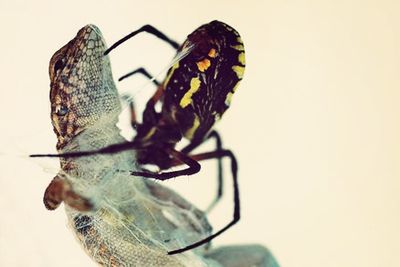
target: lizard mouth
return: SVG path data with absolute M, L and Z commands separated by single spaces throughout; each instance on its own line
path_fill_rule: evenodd
M 83 45 L 83 47 L 90 47 L 88 46 L 90 42 L 97 42 L 103 46 L 105 48 L 106 44 L 101 32 L 98 27 L 92 24 L 88 24 L 79 30 L 75 39 L 75 40 L 80 42 L 80 45 Z

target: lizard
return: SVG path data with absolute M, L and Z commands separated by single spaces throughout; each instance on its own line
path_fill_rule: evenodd
M 102 266 L 262 266 L 275 267 L 276 262 L 267 249 L 259 245 L 247 245 L 233 246 L 211 249 L 207 245 L 176 255 L 167 255 L 167 250 L 189 244 L 210 234 L 211 228 L 204 213 L 170 189 L 150 180 L 132 176 L 124 170 L 130 170 L 137 168 L 134 151 L 125 151 L 109 155 L 97 155 L 81 158 L 60 158 L 61 169 L 45 191 L 44 202 L 47 209 L 54 210 L 64 201 L 69 224 L 78 240 L 92 259 Z M 52 56 L 49 67 L 50 85 L 51 120 L 57 139 L 56 147 L 59 153 L 96 149 L 115 143 L 125 141 L 116 125 L 121 109 L 119 97 L 112 75 L 109 57 L 104 55 L 106 44 L 100 31 L 95 25 L 87 25 L 80 30 L 75 37 Z

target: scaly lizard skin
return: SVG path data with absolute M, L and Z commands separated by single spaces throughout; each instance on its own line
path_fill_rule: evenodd
M 77 238 L 91 257 L 102 266 L 264 266 L 273 267 L 278 266 L 267 250 L 262 245 L 226 247 L 208 251 L 204 246 L 187 252 L 171 256 L 167 252 L 187 245 L 202 239 L 210 234 L 211 228 L 204 214 L 174 192 L 157 183 L 139 177 L 131 176 L 129 171 L 136 170 L 135 152 L 128 151 L 109 155 L 95 155 L 87 157 L 69 159 L 61 158 L 61 170 L 50 184 L 45 193 L 44 201 L 47 209 L 55 209 L 64 200 L 69 223 Z M 116 125 L 121 109 L 118 93 L 113 80 L 109 58 L 103 54 L 107 47 L 98 28 L 89 24 L 80 30 L 77 36 L 53 55 L 49 68 L 51 84 L 50 98 L 52 124 L 57 137 L 57 149 L 59 153 L 73 151 L 93 150 L 109 145 L 125 141 Z

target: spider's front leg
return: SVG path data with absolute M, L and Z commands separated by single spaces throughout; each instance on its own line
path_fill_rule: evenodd
M 136 74 L 141 74 L 147 78 L 151 81 L 152 81 L 154 85 L 159 86 L 160 86 L 160 82 L 155 79 L 154 76 L 149 73 L 145 68 L 141 67 L 124 75 L 119 78 L 118 81 L 121 81 L 127 78 Z
M 117 47 L 124 42 L 142 32 L 146 32 L 153 35 L 171 45 L 174 49 L 178 49 L 179 48 L 179 44 L 175 41 L 166 36 L 166 35 L 154 27 L 150 25 L 145 25 L 133 32 L 124 37 L 115 43 L 109 48 L 104 52 L 104 56 L 108 54 Z

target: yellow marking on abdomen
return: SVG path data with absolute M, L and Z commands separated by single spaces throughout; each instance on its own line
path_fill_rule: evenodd
M 236 65 L 232 67 L 232 69 L 236 74 L 239 79 L 242 79 L 243 78 L 244 70 L 245 68 L 242 66 Z
M 198 67 L 199 71 L 203 72 L 208 69 L 211 64 L 210 60 L 206 58 L 205 59 L 196 63 Z
M 191 79 L 190 83 L 190 87 L 188 91 L 182 98 L 180 102 L 180 106 L 183 108 L 187 107 L 188 105 L 192 103 L 193 100 L 192 99 L 193 94 L 197 92 L 200 87 L 201 82 L 199 78 L 200 77 L 195 77 Z
M 209 57 L 214 58 L 216 57 L 216 51 L 213 47 L 212 50 L 211 48 L 208 54 Z
M 233 88 L 232 91 L 228 93 L 225 100 L 225 104 L 226 106 L 230 106 L 233 94 L 234 94 L 239 86 L 240 82 L 239 80 Z
M 146 141 L 150 139 L 154 134 L 156 130 L 156 127 L 152 127 L 148 132 L 142 139 L 142 141 Z
M 192 127 L 185 132 L 185 134 L 184 134 L 187 139 L 191 140 L 193 137 L 196 131 L 200 125 L 200 121 L 198 116 L 195 113 L 195 116 Z
M 225 101 L 225 105 L 229 107 L 230 106 L 233 94 L 233 92 L 229 92 L 226 97 Z
M 240 51 L 244 51 L 244 46 L 241 44 L 237 45 L 231 46 L 232 48 L 237 50 Z
M 240 83 L 240 81 L 238 81 L 232 90 L 233 93 L 235 93 Z
M 164 84 L 163 82 L 164 91 L 166 87 L 166 86 L 168 83 L 174 72 L 178 67 L 179 69 L 179 61 L 177 61 L 171 68 L 171 69 L 168 75 L 165 79 Z
M 245 65 L 245 53 L 243 52 L 241 52 L 238 57 L 238 61 L 243 65 Z

